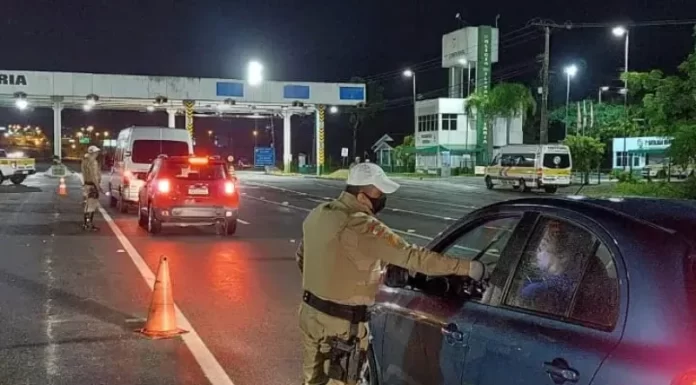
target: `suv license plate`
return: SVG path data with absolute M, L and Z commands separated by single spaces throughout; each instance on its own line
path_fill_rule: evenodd
M 206 188 L 189 188 L 188 193 L 189 191 L 189 195 L 208 195 L 208 189 Z

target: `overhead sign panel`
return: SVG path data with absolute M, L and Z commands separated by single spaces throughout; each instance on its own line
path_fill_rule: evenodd
M 340 100 L 365 100 L 365 88 L 361 87 L 341 86 L 339 89 L 339 96 Z
M 310 87 L 305 85 L 285 85 L 283 90 L 284 98 L 289 99 L 305 99 L 305 100 L 310 98 Z
M 216 96 L 235 97 L 244 97 L 244 84 L 236 82 L 220 82 L 222 81 L 216 83 Z

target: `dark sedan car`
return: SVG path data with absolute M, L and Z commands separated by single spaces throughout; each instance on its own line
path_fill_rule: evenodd
M 582 197 L 534 198 L 503 202 L 473 212 L 451 227 L 429 245 L 431 249 L 457 258 L 481 260 L 493 271 L 489 282 L 480 285 L 458 277 L 431 277 L 410 273 L 393 266 L 388 266 L 371 322 L 370 383 L 384 385 L 408 384 L 413 385 L 541 385 L 545 384 L 614 385 L 696 385 L 696 203 L 685 201 L 646 199 L 590 199 Z

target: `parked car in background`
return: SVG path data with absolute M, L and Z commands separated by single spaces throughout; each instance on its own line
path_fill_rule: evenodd
M 458 277 L 432 277 L 410 273 L 398 267 L 388 265 L 370 324 L 372 336 L 367 383 L 385 385 L 407 384 L 528 385 L 558 384 L 601 385 L 696 385 L 696 236 L 696 203 L 688 201 L 643 199 L 604 199 L 570 198 L 533 198 L 501 202 L 474 212 L 459 221 L 430 243 L 428 248 L 456 258 L 481 260 L 492 272 L 490 280 L 483 285 Z

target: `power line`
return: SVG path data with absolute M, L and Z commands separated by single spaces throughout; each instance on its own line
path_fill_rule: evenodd
M 569 29 L 567 30 L 585 28 L 608 28 L 615 27 L 618 23 L 597 22 L 593 23 L 575 23 L 568 21 L 562 24 L 556 23 L 552 21 L 539 21 L 531 23 L 532 25 L 560 29 Z M 667 26 L 690 25 L 696 25 L 696 19 L 688 19 L 684 20 L 662 20 L 638 22 L 632 22 L 623 24 L 626 28 L 637 27 L 648 27 Z
M 521 44 L 530 40 L 515 42 L 512 44 L 514 40 L 526 37 L 533 34 L 538 34 L 538 31 L 528 31 L 517 36 L 511 36 L 517 33 L 533 27 L 532 21 L 537 19 L 534 19 L 523 26 L 500 36 L 498 40 L 501 40 L 499 44 L 504 48 L 508 48 L 507 43 L 510 46 Z M 387 71 L 373 75 L 362 77 L 368 82 L 373 82 L 377 80 L 393 77 L 400 76 L 403 70 L 403 69 Z M 439 56 L 415 64 L 410 67 L 413 71 L 422 71 L 424 67 L 429 67 L 434 64 L 438 65 L 442 58 Z M 469 47 L 469 49 L 475 49 L 479 44 Z
M 531 31 L 510 39 L 504 42 L 500 43 L 500 49 L 506 49 L 532 41 L 543 36 L 539 31 Z M 410 67 L 410 69 L 417 73 L 426 72 L 437 69 L 441 69 L 441 57 L 437 57 L 432 59 L 422 62 Z M 367 83 L 371 83 L 402 76 L 403 70 L 395 70 L 364 78 Z M 477 45 L 472 46 L 468 49 L 473 49 L 477 47 Z

